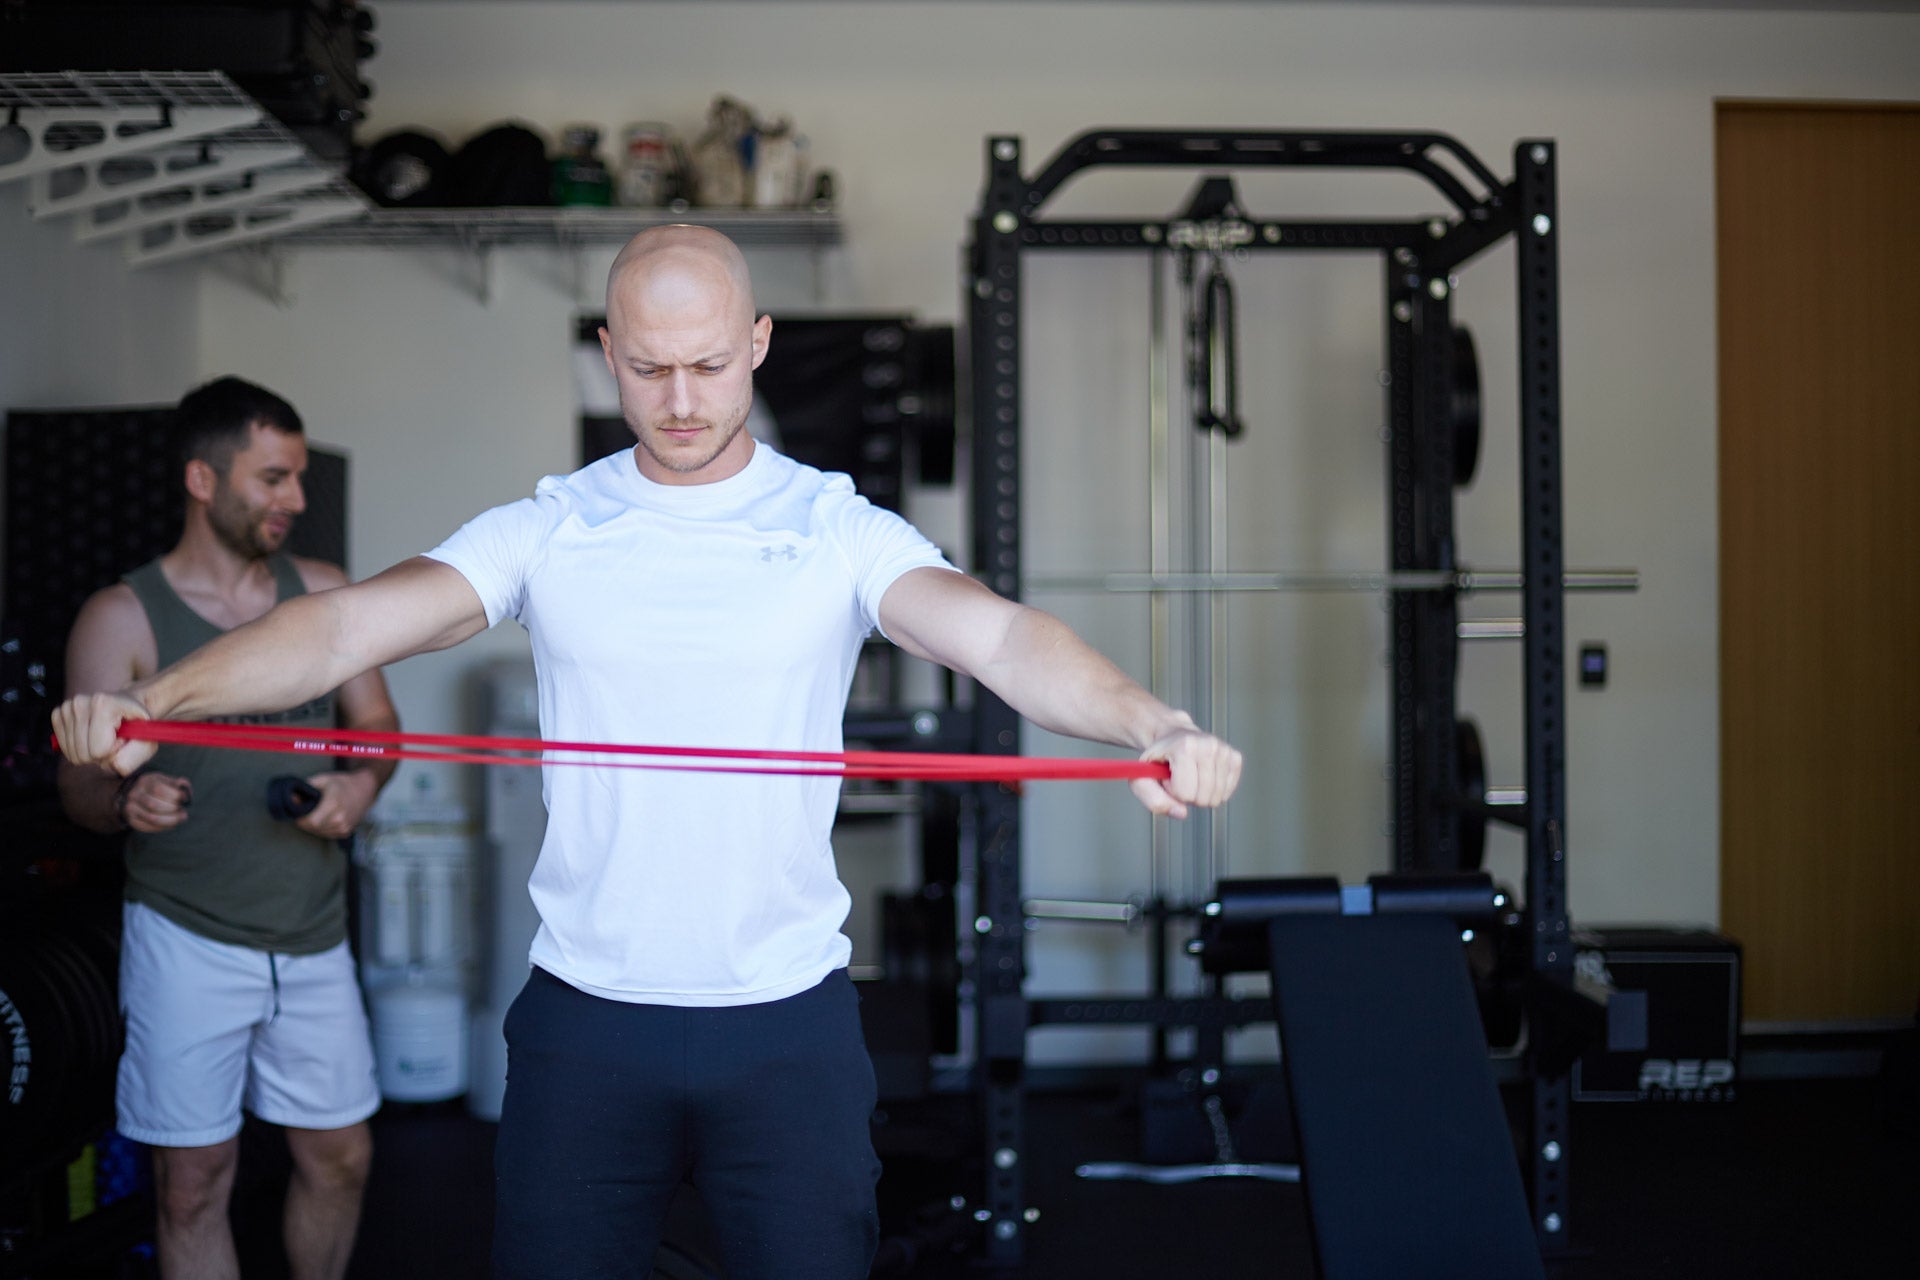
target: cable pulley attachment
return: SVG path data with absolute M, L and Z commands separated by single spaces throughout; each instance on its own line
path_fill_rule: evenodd
M 1230 178 L 1214 175 L 1200 181 L 1169 237 L 1180 246 L 1180 278 L 1187 300 L 1188 346 L 1188 374 L 1194 426 L 1201 431 L 1218 431 L 1230 439 L 1239 436 L 1244 428 L 1237 414 L 1237 330 L 1233 284 L 1226 269 L 1225 253 L 1252 237 L 1249 220 Z M 1208 269 L 1203 283 L 1198 279 L 1196 257 L 1201 251 L 1207 253 Z
M 1197 396 L 1196 425 L 1200 430 L 1217 430 L 1230 439 L 1240 436 L 1244 427 L 1237 414 L 1237 328 L 1232 281 L 1226 271 L 1222 254 L 1211 254 L 1211 265 L 1203 290 L 1200 319 L 1200 356 L 1193 371 Z

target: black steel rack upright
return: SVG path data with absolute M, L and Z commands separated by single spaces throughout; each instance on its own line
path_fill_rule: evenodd
M 1381 254 L 1387 319 L 1390 570 L 1457 572 L 1454 532 L 1455 440 L 1451 427 L 1454 345 L 1449 274 L 1509 235 L 1518 257 L 1526 803 L 1500 814 L 1526 834 L 1525 906 L 1533 975 L 1568 982 L 1574 968 L 1566 907 L 1557 229 L 1554 144 L 1524 139 L 1514 149 L 1514 178 L 1503 182 L 1457 140 L 1430 132 L 1094 130 L 1072 139 L 1032 177 L 1022 174 L 1020 139 L 1000 135 L 987 140 L 987 180 L 968 246 L 973 452 L 973 568 L 997 593 L 1021 597 L 1021 261 L 1028 252 L 1136 249 L 1157 255 L 1193 238 L 1191 220 L 1046 220 L 1041 210 L 1070 176 L 1100 166 L 1150 166 L 1215 172 L 1282 167 L 1403 170 L 1427 179 L 1452 208 L 1447 215 L 1403 221 L 1268 221 L 1238 214 L 1205 228 L 1216 241 L 1250 253 L 1331 251 Z M 970 968 L 987 1179 L 981 1209 L 989 1262 L 1019 1262 L 1030 1217 L 1023 1197 L 1025 1056 L 1028 1027 L 1044 1019 L 1025 997 L 1019 799 L 1004 787 L 980 786 L 972 794 L 978 918 Z M 1458 607 L 1454 591 L 1395 589 L 1391 599 L 1391 752 L 1394 870 L 1444 869 L 1459 866 L 1460 761 L 1455 736 Z M 1560 1253 L 1567 1239 L 1569 1066 L 1545 1047 L 1534 1047 L 1526 1064 L 1531 1093 L 1530 1198 L 1543 1252 Z M 975 750 L 1005 753 L 1018 742 L 1018 717 L 982 688 L 972 717 Z M 1161 1001 L 1162 1021 L 1197 1026 L 1208 1015 Z

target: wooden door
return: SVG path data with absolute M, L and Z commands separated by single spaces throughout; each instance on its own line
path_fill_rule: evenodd
M 1716 118 L 1718 240 L 1722 929 L 1745 944 L 1745 1017 L 1751 1022 L 1844 1022 L 1911 1017 L 1920 994 L 1920 523 L 1920 105 L 1719 103 Z

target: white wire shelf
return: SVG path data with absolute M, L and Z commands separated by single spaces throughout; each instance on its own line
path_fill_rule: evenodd
M 221 72 L 116 72 L 0 73 L 0 182 L 27 181 L 27 210 L 36 220 L 72 217 L 78 242 L 123 239 L 127 261 L 136 268 L 235 249 L 251 250 L 238 260 L 263 291 L 284 302 L 283 248 L 306 246 L 455 247 L 473 259 L 481 300 L 491 297 L 491 249 L 504 246 L 545 246 L 568 250 L 621 243 L 645 227 L 692 220 L 721 230 L 742 246 L 823 250 L 843 243 L 843 227 L 834 213 L 817 209 L 453 208 L 379 209 L 333 166 L 319 162 L 291 132 Z
M 717 229 L 744 247 L 830 248 L 843 243 L 843 228 L 836 214 L 808 209 L 776 210 L 564 207 L 490 208 L 378 208 L 362 217 L 299 230 L 286 238 L 289 244 L 364 245 L 403 247 L 444 245 L 475 249 L 519 245 L 567 248 L 620 243 L 649 226 L 694 222 Z
M 244 108 L 259 114 L 259 107 L 222 72 L 104 72 L 0 73 L 0 107 L 60 111 L 80 109 L 143 109 L 155 106 L 178 108 Z
M 36 219 L 73 216 L 79 241 L 122 238 L 129 264 L 138 267 L 199 256 L 366 213 L 370 202 L 334 168 L 315 159 L 302 142 L 220 72 L 129 72 L 0 73 L 0 183 L 22 179 L 29 183 L 28 212 Z

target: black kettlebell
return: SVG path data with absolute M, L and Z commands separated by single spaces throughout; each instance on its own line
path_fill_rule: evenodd
M 273 819 L 281 821 L 290 821 L 309 815 L 318 805 L 322 797 L 319 789 L 304 779 L 296 776 L 284 775 L 272 778 L 267 785 L 267 808 Z

